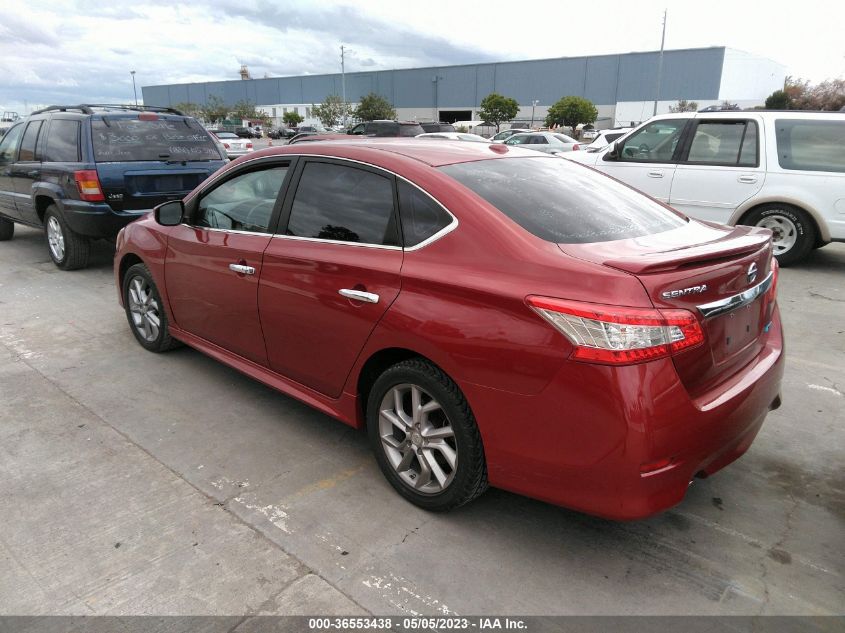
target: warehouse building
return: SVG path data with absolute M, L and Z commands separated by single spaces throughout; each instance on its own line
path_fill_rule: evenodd
M 713 47 L 664 51 L 658 88 L 659 51 L 592 56 L 345 73 L 345 85 L 347 100 L 354 103 L 371 91 L 381 95 L 394 105 L 400 120 L 438 120 L 451 122 L 477 119 L 480 101 L 489 93 L 496 92 L 516 99 L 521 107 L 518 119 L 523 122 L 543 120 L 549 106 L 563 96 L 583 96 L 596 104 L 599 112 L 598 127 L 608 127 L 646 120 L 652 115 L 655 97 L 659 89 L 658 113 L 666 112 L 680 99 L 695 101 L 702 107 L 729 101 L 744 107 L 760 106 L 769 94 L 783 87 L 787 69 L 774 61 L 727 47 Z M 320 103 L 329 95 L 343 93 L 343 78 L 339 73 L 333 74 L 147 86 L 142 87 L 144 104 L 170 106 L 186 102 L 202 104 L 213 94 L 229 105 L 244 100 L 254 103 L 279 125 L 284 113 L 294 109 L 312 124 L 311 105 Z

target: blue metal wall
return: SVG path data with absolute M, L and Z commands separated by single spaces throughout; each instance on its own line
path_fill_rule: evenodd
M 381 94 L 399 108 L 435 107 L 457 107 L 477 106 L 482 98 L 493 91 L 515 98 L 522 105 L 529 105 L 533 99 L 548 105 L 567 95 L 583 96 L 599 105 L 610 105 L 623 101 L 649 101 L 655 97 L 658 52 L 610 55 L 368 72 L 346 73 L 346 98 L 353 103 L 369 92 Z M 142 86 L 144 103 L 151 105 L 174 105 L 181 102 L 204 103 L 209 96 L 216 95 L 230 105 L 245 99 L 259 105 L 320 103 L 329 94 L 342 94 L 341 74 L 323 75 L 152 86 Z M 670 50 L 665 53 L 659 100 L 696 99 L 718 99 L 725 49 L 717 48 Z

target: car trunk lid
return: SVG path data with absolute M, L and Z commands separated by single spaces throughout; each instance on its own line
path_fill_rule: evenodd
M 760 352 L 771 321 L 774 301 L 773 294 L 767 291 L 773 280 L 771 235 L 769 231 L 746 226 L 726 227 L 691 221 L 682 228 L 632 239 L 588 244 L 560 244 L 566 253 L 635 275 L 642 284 L 654 306 L 659 309 L 684 309 L 695 314 L 706 336 L 705 344 L 682 351 L 672 357 L 681 380 L 690 392 L 701 393 L 729 378 Z

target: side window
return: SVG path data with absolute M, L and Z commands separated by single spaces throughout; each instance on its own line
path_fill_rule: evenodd
M 270 224 L 275 204 L 288 170 L 288 166 L 278 166 L 239 175 L 223 183 L 201 198 L 194 222 L 195 226 L 208 228 L 265 233 L 270 232 Z
M 42 121 L 33 121 L 28 124 L 21 143 L 21 147 L 18 160 L 21 161 L 31 161 L 40 160 L 40 157 L 36 157 L 36 149 L 39 133 L 42 126 Z
M 845 173 L 845 153 L 842 149 L 845 144 L 845 120 L 818 120 L 800 119 L 798 120 L 775 120 L 775 126 L 779 165 L 784 169 Z
M 711 121 L 698 123 L 690 147 L 686 162 L 724 165 L 733 166 L 757 166 L 757 152 L 756 123 L 749 121 L 726 121 Z
M 532 144 L 548 144 L 548 142 L 546 138 L 542 136 L 531 136 L 530 139 L 529 143 Z
M 412 247 L 426 240 L 453 222 L 452 217 L 438 204 L 429 196 L 425 194 L 415 187 L 402 180 L 397 180 L 397 186 L 399 198 L 401 223 L 405 247 Z
M 48 134 L 44 160 L 55 162 L 76 162 L 80 161 L 79 150 L 79 143 L 80 125 L 79 121 L 70 120 L 54 119 L 51 123 Z
M 366 124 L 362 123 L 353 127 L 351 131 L 351 134 L 356 135 L 363 135 L 365 132 Z
M 0 142 L 0 163 L 8 164 L 13 161 L 24 126 L 22 125 L 18 125 L 9 129 Z
M 622 148 L 620 160 L 630 162 L 670 162 L 687 121 L 686 119 L 672 119 L 668 120 L 659 120 L 645 126 L 627 138 Z
M 399 246 L 394 210 L 393 189 L 391 179 L 368 171 L 343 165 L 315 162 L 308 162 L 305 166 L 294 198 L 286 235 L 381 245 Z

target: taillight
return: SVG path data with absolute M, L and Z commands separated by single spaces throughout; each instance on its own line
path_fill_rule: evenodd
M 245 144 L 247 149 L 252 149 L 253 147 L 253 143 L 249 142 Z
M 229 149 L 230 147 L 231 146 L 227 143 L 223 143 L 224 148 Z
M 704 333 L 698 320 L 693 313 L 681 309 L 663 310 L 610 306 L 534 296 L 529 296 L 526 300 L 529 306 L 565 336 L 574 346 L 571 358 L 583 361 L 607 364 L 632 364 L 665 357 L 700 344 L 704 341 Z
M 576 143 L 576 144 L 573 145 L 572 150 L 573 151 L 577 151 L 580 149 L 580 145 Z
M 98 202 L 105 200 L 104 195 L 99 182 L 98 175 L 96 170 L 81 170 L 74 172 L 74 177 L 80 196 L 83 201 Z
M 158 121 L 159 119 L 158 115 L 154 113 L 142 113 L 138 115 L 138 120 L 149 121 Z

